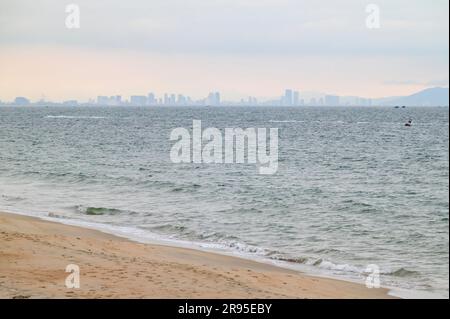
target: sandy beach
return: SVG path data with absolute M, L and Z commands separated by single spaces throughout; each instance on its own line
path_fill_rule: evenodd
M 368 289 L 363 285 L 337 280 L 312 277 L 298 272 L 243 259 L 189 249 L 157 245 L 142 244 L 94 230 L 75 227 L 14 214 L 0 213 L 0 298 L 390 298 L 385 289 Z M 65 271 L 67 264 L 77 264 L 80 268 L 80 289 L 67 289 L 64 281 L 68 275 Z

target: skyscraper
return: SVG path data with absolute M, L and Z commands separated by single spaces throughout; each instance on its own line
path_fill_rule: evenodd
M 78 105 L 78 101 L 76 100 L 65 100 L 67 101 L 63 101 L 62 104 L 62 105 L 67 106 L 76 106 Z
M 21 106 L 30 104 L 30 102 L 27 98 L 23 97 L 16 97 L 14 101 L 14 104 L 17 105 L 21 105 Z
M 295 106 L 299 106 L 299 93 L 298 91 L 294 91 L 293 96 L 293 105 Z
M 220 94 L 221 93 L 217 92 L 215 94 L 215 104 L 216 106 L 220 106 L 221 102 Z
M 220 104 L 220 93 L 218 92 L 210 92 L 207 98 L 206 99 L 206 104 L 208 105 L 215 106 L 219 106 Z
M 181 94 L 178 94 L 177 101 L 176 100 L 176 105 L 184 106 L 187 105 L 185 96 Z
M 286 89 L 285 92 L 284 99 L 284 103 L 282 103 L 286 106 L 291 106 L 293 102 L 293 93 L 291 89 Z
M 339 96 L 331 95 L 326 95 L 325 98 L 325 105 L 330 106 L 338 106 L 339 104 Z
M 170 97 L 170 105 L 175 106 L 176 104 L 176 96 L 175 94 L 171 94 Z
M 130 104 L 134 106 L 145 106 L 147 103 L 147 98 L 148 97 L 144 96 L 135 95 L 130 97 Z
M 170 100 L 168 94 L 166 93 L 165 92 L 164 97 L 163 103 L 164 105 L 168 105 L 170 104 Z
M 97 96 L 97 104 L 100 105 L 104 106 L 108 105 L 109 101 L 109 100 L 108 96 Z
M 155 96 L 154 94 L 150 92 L 148 95 L 147 102 L 147 104 L 152 106 L 156 105 L 156 101 Z

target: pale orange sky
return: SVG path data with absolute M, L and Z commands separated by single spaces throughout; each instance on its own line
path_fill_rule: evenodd
M 365 25 L 365 2 L 359 0 L 327 1 L 319 6 L 315 1 L 232 0 L 226 1 L 175 0 L 146 2 L 141 0 L 134 0 L 125 8 L 120 1 L 103 2 L 80 0 L 81 29 L 66 30 L 64 6 L 55 0 L 17 1 L 5 0 L 0 3 L 0 100 L 7 101 L 22 95 L 38 101 L 42 96 L 57 101 L 72 99 L 86 100 L 101 95 L 142 95 L 153 92 L 160 96 L 165 93 L 181 93 L 201 99 L 211 91 L 221 91 L 224 99 L 237 99 L 249 95 L 265 98 L 279 97 L 286 88 L 342 95 L 354 95 L 373 98 L 395 95 L 406 95 L 430 86 L 448 86 L 448 1 L 403 0 L 379 1 L 382 22 L 380 30 L 368 30 Z
M 353 60 L 353 69 L 349 71 L 344 63 L 339 63 L 339 58 L 332 61 L 325 61 L 320 57 L 292 57 L 275 62 L 264 57 L 257 58 L 249 57 L 233 58 L 217 56 L 212 57 L 151 54 L 122 50 L 111 52 L 52 47 L 21 47 L 0 51 L 0 95 L 5 100 L 11 100 L 17 96 L 26 96 L 34 100 L 40 99 L 44 95 L 47 99 L 58 100 L 76 98 L 83 100 L 100 95 L 109 95 L 122 94 L 126 96 L 134 94 L 146 94 L 150 91 L 161 94 L 165 92 L 182 92 L 192 94 L 193 97 L 202 97 L 212 90 L 221 90 L 226 97 L 235 98 L 245 94 L 258 96 L 273 97 L 282 94 L 284 89 L 290 87 L 305 91 L 320 91 L 345 95 L 359 94 L 360 96 L 377 97 L 408 94 L 426 87 L 426 83 L 408 84 L 382 83 L 384 68 L 402 68 L 402 75 L 406 74 L 412 78 L 425 78 L 429 66 L 418 64 L 414 58 L 407 59 L 399 57 L 385 61 L 382 57 L 375 63 L 373 59 L 359 58 Z M 409 65 L 417 65 L 412 69 Z M 322 67 L 316 69 L 316 64 Z M 284 69 L 289 69 L 287 75 Z

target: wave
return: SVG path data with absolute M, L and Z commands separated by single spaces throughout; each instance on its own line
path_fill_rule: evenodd
M 269 120 L 269 122 L 276 123 L 302 123 L 306 121 L 292 120 Z
M 156 233 L 176 240 L 182 240 L 180 241 L 188 240 L 196 243 L 202 247 L 216 248 L 221 250 L 224 249 L 235 252 L 253 255 L 266 256 L 270 253 L 267 249 L 244 243 L 234 236 L 218 232 L 198 232 L 186 226 L 178 224 L 164 224 L 160 225 L 140 227 L 152 233 Z
M 363 270 L 365 269 L 357 267 L 353 265 L 345 264 L 337 264 L 326 260 L 320 259 L 318 259 L 311 264 L 314 266 L 316 266 L 323 269 L 334 271 L 349 273 L 354 273 L 361 274 L 365 271 Z
M 282 261 L 290 263 L 299 264 L 307 264 L 310 259 L 306 257 L 288 258 L 290 257 L 271 257 L 271 259 L 275 260 Z
M 50 211 L 47 215 L 48 217 L 58 219 L 70 219 L 71 217 L 64 215 L 51 212 Z
M 172 192 L 191 192 L 195 191 L 202 186 L 199 184 L 189 184 L 191 185 L 179 186 L 175 187 L 170 190 Z
M 115 215 L 123 213 L 131 213 L 128 211 L 123 211 L 119 209 L 100 207 L 89 207 L 91 206 L 86 207 L 81 205 L 77 206 L 76 205 L 76 210 L 80 213 L 87 215 L 97 216 L 100 215 Z
M 321 269 L 331 273 L 351 276 L 353 279 L 356 275 L 356 279 L 365 274 L 365 268 L 356 266 L 349 264 L 341 264 L 332 262 L 321 258 L 305 257 L 286 257 L 277 255 L 279 256 L 271 256 L 270 259 L 294 264 L 307 266 L 309 267 Z
M 267 250 L 256 246 L 246 244 L 236 241 L 229 242 L 225 241 L 226 246 L 240 252 L 255 254 L 260 255 L 265 255 L 267 254 Z
M 366 276 L 366 268 L 354 266 L 355 265 L 334 263 L 317 257 L 293 256 L 294 257 L 287 256 L 282 252 L 263 248 L 244 243 L 237 238 L 220 233 L 197 233 L 185 225 L 175 224 L 167 224 L 157 225 L 150 227 L 141 227 L 131 228 L 104 224 L 100 224 L 73 220 L 70 216 L 48 213 L 47 217 L 58 219 L 62 222 L 71 225 L 77 225 L 86 226 L 122 236 L 135 240 L 145 242 L 149 239 L 153 242 L 158 241 L 171 243 L 176 245 L 194 247 L 201 249 L 206 249 L 220 252 L 227 251 L 244 258 L 254 259 L 256 257 L 258 261 L 265 260 L 271 264 L 270 260 L 284 262 L 286 267 L 291 269 L 297 265 L 301 271 L 309 272 L 313 274 L 317 272 L 312 269 L 317 268 L 320 274 L 328 274 L 331 276 L 341 276 L 355 280 L 360 280 Z M 81 206 L 76 206 L 79 211 L 88 215 L 101 215 L 110 214 L 112 215 L 127 212 L 123 210 L 101 207 Z M 393 278 L 385 282 L 389 283 L 397 277 L 414 277 L 420 275 L 421 272 L 400 268 L 392 271 L 381 270 L 380 275 Z M 186 241 L 186 237 L 191 239 Z M 178 236 L 174 234 L 178 232 Z
M 2 194 L 0 197 L 4 200 L 8 202 L 14 202 L 21 201 L 25 200 L 25 198 L 18 196 L 11 196 Z
M 163 234 L 171 238 L 182 237 L 190 239 L 199 239 L 197 234 L 193 231 L 182 225 L 162 224 L 163 225 L 147 226 L 140 227 L 153 233 L 162 234 Z
M 347 274 L 352 273 L 358 275 L 367 275 L 366 268 L 364 267 L 359 267 L 349 264 L 344 264 L 334 263 L 330 261 L 321 258 L 303 257 L 285 257 L 281 253 L 277 251 L 273 251 L 265 256 L 273 260 L 296 264 L 316 267 L 321 269 L 328 270 L 334 272 L 345 273 Z M 392 271 L 380 271 L 380 275 L 398 277 L 411 277 L 416 276 L 420 274 L 420 272 L 407 269 L 403 267 Z
M 107 117 L 99 116 L 77 116 L 59 115 L 48 115 L 44 118 L 61 119 L 104 119 Z
M 348 273 L 354 273 L 362 275 L 367 275 L 366 268 L 358 267 L 353 265 L 347 264 L 338 264 L 325 260 L 319 259 L 312 263 L 312 265 L 324 269 L 341 272 Z M 391 271 L 385 271 L 381 270 L 380 275 L 388 276 L 401 277 L 411 277 L 416 276 L 420 274 L 420 272 L 406 269 L 404 267 Z M 310 264 L 310 261 L 307 261 L 303 263 Z
M 403 268 L 399 268 L 399 269 L 389 272 L 382 273 L 383 275 L 387 275 L 399 277 L 404 277 L 415 276 L 419 274 L 419 272 L 417 271 L 410 270 Z

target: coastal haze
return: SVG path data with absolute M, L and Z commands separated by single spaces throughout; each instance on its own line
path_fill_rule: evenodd
M 31 251 L 24 261 L 34 259 L 41 239 L 45 244 L 58 237 L 65 246 L 45 245 L 63 249 L 62 256 L 80 257 L 83 251 L 99 250 L 95 262 L 90 260 L 79 266 L 106 265 L 134 282 L 129 267 L 146 278 L 135 294 L 125 281 L 101 293 L 95 277 L 90 289 L 79 292 L 81 297 L 217 298 L 215 280 L 224 280 L 228 297 L 386 298 L 386 287 L 392 296 L 411 298 L 449 298 L 449 32 L 448 1 L 397 0 L 372 3 L 356 0 L 335 1 L 253 0 L 175 0 L 133 1 L 125 7 L 123 1 L 78 1 L 70 5 L 55 0 L 23 1 L 2 0 L 0 4 L 0 211 L 32 216 L 59 223 L 91 228 L 147 244 L 140 246 L 115 240 L 119 248 L 136 254 L 129 259 L 150 258 L 161 267 L 152 267 L 132 262 L 119 269 L 121 252 L 105 261 L 102 253 L 111 251 L 110 238 L 89 232 L 70 228 L 57 230 L 58 226 L 0 215 L 1 238 L 8 242 L 7 258 L 14 258 L 16 251 Z M 195 122 L 223 133 L 228 128 L 251 129 L 263 128 L 277 130 L 277 168 L 272 175 L 258 175 L 258 163 L 173 163 L 171 135 L 177 127 L 192 132 Z M 0 297 L 74 297 L 56 284 L 33 293 L 18 288 L 25 280 L 14 278 L 16 260 L 1 265 L 3 273 L 13 274 L 0 289 Z M 309 274 L 312 282 L 285 272 L 274 276 L 268 264 Z M 367 277 L 376 269 L 382 289 L 366 289 Z M 199 292 L 185 293 L 197 285 L 180 283 L 183 277 L 201 283 Z M 67 262 L 49 258 L 48 274 Z M 318 280 L 316 275 L 344 280 L 347 286 Z M 175 263 L 186 271 L 178 277 L 166 271 Z M 172 290 L 165 290 L 166 284 L 154 280 L 162 274 Z M 177 251 L 173 246 L 192 248 L 197 252 Z M 223 255 L 242 257 L 245 261 L 232 260 Z M 167 244 L 169 252 L 152 244 Z M 261 268 L 268 273 L 248 274 Z M 224 268 L 215 267 L 218 259 Z M 33 237 L 29 245 L 22 241 Z
M 102 1 L 81 0 L 74 2 L 78 11 L 64 3 L 56 0 L 3 0 L 0 6 L 0 101 L 12 101 L 18 96 L 24 96 L 33 101 L 45 100 L 58 101 L 78 100 L 84 102 L 99 96 L 123 96 L 172 93 L 189 95 L 194 100 L 202 99 L 212 92 L 222 92 L 222 100 L 235 101 L 256 97 L 260 100 L 273 100 L 284 94 L 285 89 L 299 90 L 306 103 L 320 91 L 329 95 L 350 96 L 374 99 L 391 96 L 406 96 L 430 87 L 448 87 L 448 71 L 449 5 L 447 0 L 426 1 L 422 0 L 380 0 L 373 3 L 359 0 L 322 0 L 320 5 L 313 1 L 283 0 L 189 0 L 134 0 L 126 8 L 120 0 Z

